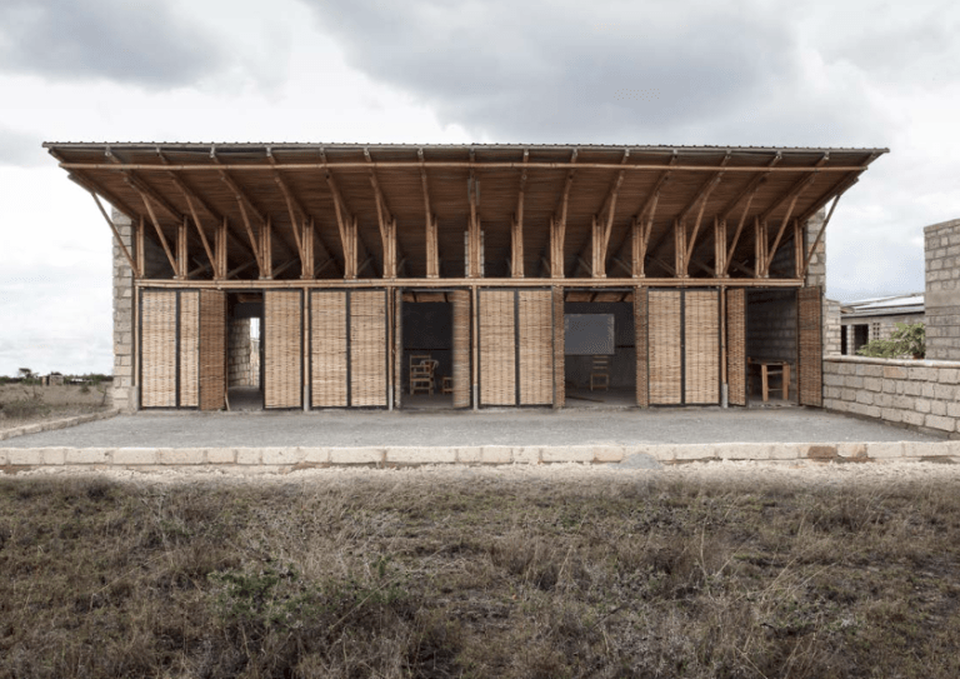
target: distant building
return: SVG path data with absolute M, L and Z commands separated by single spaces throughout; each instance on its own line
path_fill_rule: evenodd
M 910 324 L 925 321 L 924 292 L 858 300 L 841 304 L 841 355 L 855 355 L 860 347 L 872 340 L 889 338 L 898 323 Z

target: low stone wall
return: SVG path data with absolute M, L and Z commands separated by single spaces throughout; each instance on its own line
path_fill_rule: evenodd
M 136 471 L 155 471 L 175 467 L 240 472 L 286 472 L 302 469 L 347 465 L 363 465 L 383 468 L 439 464 L 488 465 L 532 465 L 557 463 L 618 464 L 633 468 L 650 468 L 649 463 L 678 464 L 691 461 L 751 460 L 788 462 L 792 460 L 813 460 L 821 462 L 861 462 L 942 458 L 951 462 L 960 457 L 960 441 L 917 441 L 911 442 L 770 443 L 758 442 L 709 444 L 603 444 L 572 446 L 509 446 L 415 447 L 165 448 L 0 448 L 0 472 L 12 474 L 41 467 L 58 467 L 81 471 L 93 471 L 118 468 Z
M 960 361 L 894 360 L 847 356 L 829 356 L 824 358 L 824 407 L 837 412 L 848 413 L 948 434 L 955 438 L 960 438 Z

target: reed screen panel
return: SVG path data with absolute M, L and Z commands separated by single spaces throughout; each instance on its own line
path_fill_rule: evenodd
M 350 291 L 349 297 L 350 339 L 350 406 L 387 406 L 387 334 L 386 293 L 382 289 L 369 291 Z
M 348 405 L 347 319 L 346 292 L 340 291 L 312 291 L 310 301 L 311 317 L 311 403 L 313 407 L 344 407 Z
M 204 290 L 199 292 L 199 406 L 201 410 L 218 410 L 224 408 L 226 389 L 226 296 L 223 291 L 213 290 Z
M 650 290 L 648 294 L 649 380 L 650 404 L 665 405 L 681 404 L 683 395 L 682 384 L 682 361 L 683 357 L 681 332 L 682 314 L 682 292 L 678 290 Z
M 302 294 L 300 290 L 269 290 L 264 292 L 264 408 L 302 408 L 302 364 L 303 360 L 302 343 Z
M 199 407 L 199 362 L 200 320 L 199 316 L 200 296 L 199 291 L 180 291 L 179 314 L 179 366 L 180 370 L 179 389 L 179 407 Z
M 553 316 L 551 291 L 547 290 L 521 290 L 516 292 L 518 307 L 519 343 L 520 405 L 550 405 L 553 399 Z
M 483 405 L 516 405 L 515 310 L 515 290 L 491 290 L 479 291 L 479 332 L 480 400 Z
M 732 405 L 745 406 L 747 397 L 746 390 L 746 375 L 747 371 L 746 358 L 746 294 L 743 288 L 726 290 L 726 331 L 727 335 L 726 350 L 728 393 L 728 403 Z
M 144 290 L 141 299 L 141 405 L 146 408 L 155 407 L 172 408 L 177 406 L 177 312 L 177 292 L 162 290 Z
M 720 396 L 719 295 L 718 290 L 686 290 L 684 294 L 684 358 L 685 362 L 684 377 L 684 403 L 689 404 L 718 404 Z

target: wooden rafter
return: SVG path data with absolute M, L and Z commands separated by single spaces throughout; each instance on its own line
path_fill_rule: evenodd
M 518 193 L 517 206 L 511 225 L 511 277 L 518 278 L 524 278 L 524 253 L 523 232 L 524 210 L 525 187 L 527 179 L 527 173 L 524 169 L 521 173 Z M 525 149 L 523 155 L 524 163 L 529 161 L 529 150 Z
M 162 247 L 175 274 L 178 272 L 178 268 L 177 261 L 172 252 L 151 204 L 151 198 L 146 194 L 141 192 L 137 189 L 134 189 L 139 193 L 160 241 Z
M 344 256 L 344 278 L 351 279 L 356 279 L 361 271 L 372 263 L 373 259 L 368 254 L 369 249 L 365 247 L 359 232 L 359 220 L 348 207 L 341 193 L 331 170 L 327 168 L 324 174 L 327 185 L 333 199 Z M 322 159 L 326 160 L 325 151 L 321 148 L 319 152 Z M 369 167 L 372 163 L 368 163 L 364 166 Z
M 802 270 L 798 278 L 805 279 L 813 256 L 825 232 L 827 225 L 832 217 L 836 207 L 844 193 L 858 181 L 856 179 L 836 195 L 812 245 L 804 257 Z
M 756 194 L 760 187 L 759 181 L 752 189 L 747 197 L 747 203 L 741 216 L 733 239 L 727 251 L 725 259 L 726 266 L 721 271 L 721 275 L 726 275 L 731 261 L 737 246 L 753 201 Z M 724 221 L 729 211 L 725 211 L 719 218 Z M 737 200 L 739 203 L 740 196 Z
M 108 224 L 114 236 L 130 266 L 136 278 L 142 278 L 143 272 L 134 260 L 129 250 L 124 243 L 116 226 L 105 210 L 99 198 L 95 192 L 89 191 L 101 213 Z
M 369 178 L 374 194 L 378 217 L 378 225 L 381 238 L 383 255 L 383 278 L 396 278 L 397 274 L 398 249 L 397 240 L 397 223 L 387 203 L 379 183 L 375 169 L 371 168 L 369 172 Z M 364 148 L 364 155 L 369 163 L 373 162 L 368 148 Z
M 621 169 L 608 191 L 599 213 L 593 217 L 590 243 L 592 264 L 589 270 L 592 276 L 600 278 L 606 277 L 606 258 L 615 215 L 618 196 L 625 176 L 625 170 Z M 629 149 L 625 149 L 621 164 L 626 165 L 630 154 Z
M 702 221 L 707 203 L 711 194 L 714 189 L 721 181 L 721 172 L 714 176 L 703 188 L 699 197 L 700 202 L 700 206 L 695 223 L 693 232 L 689 238 L 689 243 L 684 257 L 685 261 L 689 261 L 693 253 L 701 227 Z M 685 210 L 680 220 L 681 228 L 685 228 L 682 221 L 687 211 Z
M 428 180 L 425 167 L 424 155 L 422 148 L 417 150 L 420 161 L 420 175 L 424 204 L 425 226 L 426 266 L 426 278 L 439 278 L 439 260 L 438 230 L 437 219 L 431 205 Z
M 467 190 L 470 214 L 467 235 L 467 278 L 477 278 L 483 276 L 482 265 L 482 239 L 479 212 L 480 193 L 478 181 L 472 168 L 469 172 Z M 471 148 L 470 152 L 471 162 L 475 156 L 475 151 Z
M 578 153 L 577 149 L 573 149 L 570 164 L 571 168 L 568 172 L 558 208 L 559 214 L 555 212 L 551 222 L 550 245 L 550 273 L 552 278 L 562 278 L 564 274 L 564 246 L 569 196 L 576 170 L 571 167 L 576 163 Z

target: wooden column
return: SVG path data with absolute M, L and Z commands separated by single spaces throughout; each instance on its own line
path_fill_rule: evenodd
M 185 215 L 178 226 L 177 235 L 177 261 L 176 278 L 182 280 L 188 279 L 188 264 L 187 219 Z
M 726 259 L 727 253 L 727 220 L 714 218 L 714 225 L 715 255 L 715 269 L 717 277 L 722 278 L 727 278 L 727 263 Z
M 440 273 L 439 258 L 438 227 L 438 221 L 436 215 L 428 213 L 426 217 L 425 235 L 426 239 L 426 274 L 427 278 L 439 278 Z

